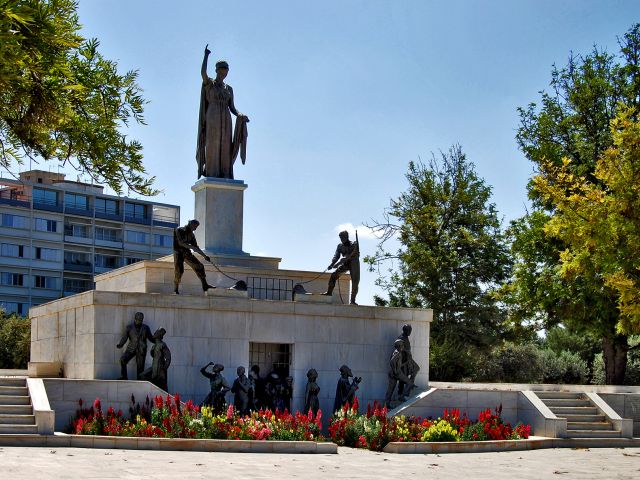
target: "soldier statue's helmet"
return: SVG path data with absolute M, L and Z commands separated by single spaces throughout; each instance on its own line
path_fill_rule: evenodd
M 221 364 L 217 364 L 217 363 L 213 365 L 212 370 L 215 372 L 220 372 L 224 370 L 224 366 Z
M 341 374 L 349 376 L 353 376 L 353 375 L 350 368 L 346 365 L 342 365 L 339 369 L 339 370 Z
M 188 225 L 192 225 L 199 226 L 200 224 L 200 222 L 199 221 L 195 219 L 192 219 L 188 221 Z
M 348 239 L 349 237 L 348 231 L 344 230 L 344 231 L 339 232 L 339 236 L 341 239 L 344 238 Z
M 154 332 L 154 338 L 163 338 L 166 333 L 166 329 L 162 327 L 161 327 Z

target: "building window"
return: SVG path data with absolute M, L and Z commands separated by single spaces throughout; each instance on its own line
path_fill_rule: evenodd
M 70 236 L 84 238 L 89 238 L 89 226 L 82 224 L 65 224 L 64 228 L 66 236 Z
M 80 252 L 64 251 L 64 262 L 66 263 L 82 265 L 90 265 L 90 262 L 88 260 L 88 254 Z
M 88 200 L 87 196 L 73 193 L 65 193 L 64 201 L 66 207 L 79 210 L 88 210 Z
M 35 259 L 45 261 L 58 261 L 58 250 L 54 249 L 47 248 L 41 247 L 35 247 Z
M 130 230 L 126 230 L 126 240 L 127 242 L 144 244 L 147 243 L 147 233 L 138 231 Z
M 95 209 L 97 213 L 101 213 L 115 215 L 119 215 L 119 206 L 117 201 L 115 200 L 108 199 L 96 197 L 95 200 Z
M 146 205 L 142 204 L 130 203 L 126 203 L 125 208 L 125 213 L 126 217 L 137 219 L 147 219 L 147 210 Z
M 4 313 L 11 314 L 16 314 L 21 315 L 25 314 L 27 309 L 26 304 L 17 302 L 0 301 L 0 308 L 6 312 Z
M 19 273 L 3 272 L 0 275 L 0 282 L 2 285 L 13 286 L 24 286 L 24 275 Z
M 33 201 L 35 205 L 35 203 L 51 205 L 58 205 L 58 197 L 56 191 L 42 189 L 38 188 L 33 188 Z
M 96 267 L 113 269 L 118 267 L 119 257 L 99 254 L 95 254 L 95 265 Z
M 101 240 L 105 241 L 118 242 L 120 241 L 120 230 L 116 229 L 112 229 L 100 227 L 95 227 L 95 236 L 96 240 Z
M 134 263 L 136 263 L 143 260 L 142 258 L 134 257 L 125 257 L 124 262 L 125 265 L 130 265 Z
M 17 215 L 7 214 L 2 214 L 2 226 L 4 227 L 19 228 L 24 229 L 28 228 L 27 225 L 27 217 Z
M 37 231 L 53 232 L 57 232 L 57 220 L 52 220 L 40 218 L 35 218 L 34 227 Z
M 33 283 L 34 288 L 53 289 L 57 289 L 58 278 L 54 277 L 40 275 L 36 275 L 32 278 L 34 278 L 34 285 Z
M 0 248 L 0 255 L 7 257 L 24 257 L 24 246 L 20 245 L 11 244 L 7 244 L 3 243 Z
M 172 242 L 173 240 L 171 236 L 169 235 L 154 234 L 154 246 L 168 247 L 172 247 Z
M 63 286 L 64 292 L 77 293 L 83 292 L 89 290 L 93 289 L 93 283 L 90 281 L 78 279 L 71 279 L 65 278 L 63 282 Z

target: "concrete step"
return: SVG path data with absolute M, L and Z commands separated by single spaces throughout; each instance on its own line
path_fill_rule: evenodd
M 38 433 L 36 425 L 7 424 L 0 424 L 0 434 L 36 434 Z
M 581 392 L 577 392 L 555 391 L 533 391 L 541 400 L 550 399 L 583 399 L 585 395 Z
M 29 405 L 0 405 L 0 414 L 5 415 L 32 415 L 33 413 L 32 407 L 29 403 Z
M 567 438 L 621 438 L 621 431 L 619 430 L 567 430 Z
M 557 399 L 542 399 L 543 403 L 549 407 L 564 407 L 562 406 L 571 407 L 585 407 L 592 406 L 592 403 L 590 399 L 564 399 L 566 398 Z
M 597 407 L 589 407 L 557 406 L 549 407 L 552 412 L 558 416 L 563 417 L 567 415 L 598 415 L 599 413 Z
M 25 378 L 17 377 L 0 377 L 0 386 L 12 386 L 25 387 L 26 385 L 26 380 Z
M 605 422 L 606 420 L 605 415 L 598 414 L 594 415 L 566 414 L 557 414 L 555 415 L 561 418 L 566 418 L 568 423 L 571 422 Z
M 19 396 L 28 396 L 28 390 L 26 386 L 0 386 L 0 395 Z
M 35 416 L 32 414 L 0 414 L 0 424 L 18 424 L 35 425 Z
M 613 428 L 612 423 L 604 421 L 606 422 L 567 422 L 567 430 L 612 430 Z
M 29 405 L 31 404 L 29 396 L 15 395 L 0 395 L 0 405 Z

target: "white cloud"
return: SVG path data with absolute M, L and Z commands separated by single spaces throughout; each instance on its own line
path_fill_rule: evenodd
M 375 233 L 374 230 L 369 227 L 362 225 L 355 226 L 351 223 L 344 223 L 338 225 L 334 227 L 334 231 L 338 233 L 346 230 L 349 234 L 349 238 L 354 241 L 355 235 L 357 229 L 359 239 L 377 240 L 381 237 Z

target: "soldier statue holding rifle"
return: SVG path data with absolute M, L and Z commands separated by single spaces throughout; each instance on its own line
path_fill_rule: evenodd
M 323 294 L 330 296 L 332 294 L 338 279 L 343 273 L 349 271 L 351 278 L 351 293 L 350 304 L 357 305 L 356 300 L 360 278 L 359 247 L 358 237 L 356 231 L 356 241 L 351 243 L 347 231 L 341 231 L 339 235 L 341 242 L 338 246 L 330 264 L 327 268 L 329 270 L 336 269 L 332 274 L 329 281 L 327 291 Z
M 194 231 L 199 227 L 199 221 L 195 220 L 190 220 L 185 226 L 174 229 L 174 239 L 173 243 L 174 255 L 174 290 L 175 294 L 179 294 L 179 286 L 184 270 L 184 262 L 186 262 L 195 272 L 202 284 L 203 291 L 217 287 L 212 286 L 207 283 L 205 269 L 202 263 L 192 254 L 192 249 L 203 256 L 206 261 L 210 262 L 210 257 L 205 254 L 199 247 L 195 239 Z

